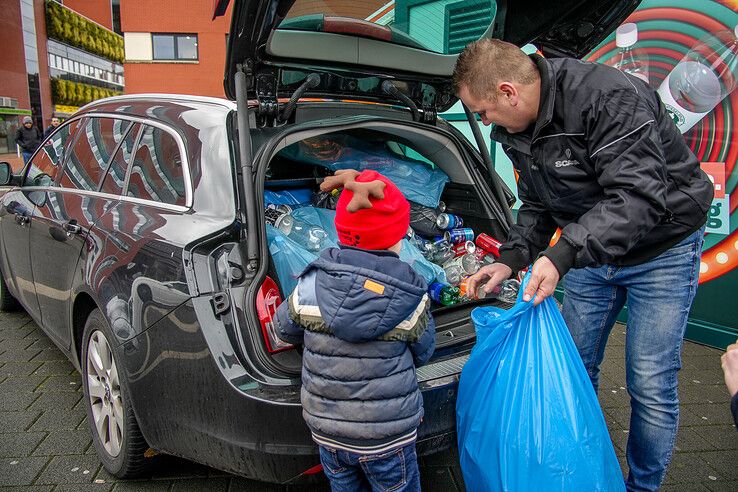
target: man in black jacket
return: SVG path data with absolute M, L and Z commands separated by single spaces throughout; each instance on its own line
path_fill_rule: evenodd
M 33 153 L 40 143 L 41 135 L 38 129 L 33 124 L 33 122 L 30 116 L 25 116 L 23 119 L 23 126 L 17 130 L 15 137 L 15 141 L 21 148 L 24 163 L 27 163 Z
M 563 314 L 596 390 L 606 342 L 617 315 L 627 300 L 626 377 L 632 408 L 627 454 L 630 471 L 627 481 L 628 490 L 658 490 L 670 460 L 678 426 L 677 373 L 680 367 L 680 352 L 688 313 L 696 291 L 706 215 L 714 193 L 712 185 L 665 110 L 655 91 L 642 81 L 610 67 L 571 59 L 545 59 L 537 55 L 529 57 L 512 44 L 488 39 L 471 44 L 458 58 L 453 80 L 460 99 L 488 125 L 495 124 L 491 137 L 502 144 L 519 177 L 518 190 L 522 204 L 497 263 L 484 267 L 470 281 L 469 292 L 474 292 L 481 281 L 487 291 L 533 261 L 532 275 L 523 297 L 537 303 L 552 294 L 559 280 L 566 275 Z M 554 246 L 548 244 L 558 226 L 563 232 Z

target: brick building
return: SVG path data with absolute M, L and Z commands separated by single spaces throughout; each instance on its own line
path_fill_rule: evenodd
M 189 0 L 158 0 L 155 15 L 146 15 L 151 9 L 151 2 L 144 0 L 121 0 L 121 25 L 125 40 L 126 52 L 125 70 L 126 80 L 126 93 L 142 93 L 161 92 L 224 97 L 223 80 L 227 36 L 230 26 L 232 5 L 227 9 L 226 14 L 213 20 L 215 1 Z M 333 15 L 366 18 L 386 4 L 387 0 L 335 1 L 298 0 L 291 11 L 291 15 L 302 15 L 319 12 Z
M 10 156 L 15 152 L 15 132 L 24 116 L 31 116 L 38 128 L 45 129 L 53 116 L 67 117 L 79 106 L 94 99 L 124 91 L 122 38 L 112 31 L 118 20 L 119 0 L 3 0 L 0 12 L 0 44 L 3 48 L 0 62 L 0 155 Z

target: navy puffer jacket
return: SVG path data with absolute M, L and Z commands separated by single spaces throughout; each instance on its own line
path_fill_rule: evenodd
M 318 444 L 360 453 L 376 454 L 413 442 L 423 414 L 422 397 L 418 388 L 415 366 L 425 364 L 435 349 L 435 327 L 429 309 L 430 304 L 425 281 L 394 253 L 387 251 L 369 251 L 345 247 L 327 250 L 302 273 L 295 291 L 278 309 L 275 324 L 280 337 L 289 343 L 304 343 L 301 398 L 305 420 Z

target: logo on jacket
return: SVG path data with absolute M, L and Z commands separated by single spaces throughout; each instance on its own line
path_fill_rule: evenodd
M 572 153 L 570 149 L 566 147 L 565 152 L 566 159 L 562 160 L 555 161 L 555 168 L 559 168 L 577 165 L 581 163 L 575 159 L 571 159 L 571 155 Z

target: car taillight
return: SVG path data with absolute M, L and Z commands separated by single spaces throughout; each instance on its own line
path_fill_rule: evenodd
M 282 301 L 277 285 L 268 275 L 257 293 L 256 304 L 258 317 L 260 321 L 262 333 L 268 352 L 271 354 L 294 348 L 294 345 L 284 342 L 277 336 L 274 324 L 274 318 L 277 308 Z

